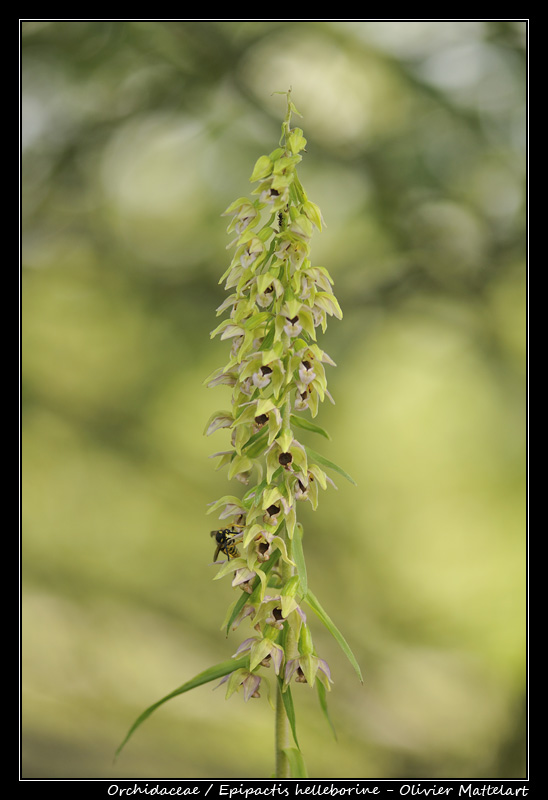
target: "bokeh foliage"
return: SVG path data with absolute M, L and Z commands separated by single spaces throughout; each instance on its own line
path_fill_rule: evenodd
M 219 631 L 231 589 L 214 581 L 206 503 L 232 489 L 207 457 L 223 445 L 201 436 L 209 415 L 223 404 L 223 389 L 204 389 L 203 379 L 225 360 L 225 343 L 209 339 L 224 292 L 217 282 L 230 258 L 222 212 L 235 196 L 249 192 L 248 176 L 257 156 L 276 146 L 286 98 L 275 93 L 291 88 L 308 144 L 300 175 L 311 199 L 320 205 L 328 227 L 313 240 L 313 261 L 330 269 L 344 320 L 331 323 L 321 343 L 339 366 L 328 375 L 336 406 L 324 405 L 317 420 L 333 434 L 322 450 L 357 480 L 322 495 L 319 510 L 304 517 L 306 558 L 316 591 L 356 652 L 366 683 L 360 687 L 342 653 L 319 628 L 316 635 L 336 680 L 329 707 L 339 735 L 334 743 L 310 692 L 293 692 L 299 707 L 299 736 L 312 778 L 521 778 L 525 769 L 525 177 L 526 25 L 525 21 L 39 20 L 22 22 L 22 340 L 23 776 L 27 778 L 264 778 L 272 774 L 272 713 L 265 698 L 247 703 L 206 686 L 167 705 L 141 729 L 115 765 L 111 757 L 130 723 L 145 706 L 236 649 Z

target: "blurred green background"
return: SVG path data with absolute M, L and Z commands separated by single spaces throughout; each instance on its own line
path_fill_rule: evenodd
M 329 700 L 339 740 L 334 741 L 310 689 L 294 687 L 300 741 L 312 779 L 517 779 L 525 776 L 525 470 L 526 268 L 525 263 L 526 21 L 63 20 L 22 22 L 22 674 L 23 778 L 32 779 L 270 778 L 273 770 L 273 715 L 265 695 L 247 704 L 207 685 L 165 705 L 137 732 L 114 765 L 113 753 L 140 710 L 202 670 L 229 657 L 247 634 L 243 626 L 227 640 L 219 628 L 234 594 L 228 580 L 213 582 L 210 501 L 238 490 L 208 457 L 225 446 L 224 431 L 206 440 L 201 433 L 211 413 L 228 405 L 226 388 L 205 389 L 202 381 L 227 359 L 228 345 L 209 338 L 224 291 L 217 281 L 232 257 L 222 212 L 233 199 L 250 191 L 249 176 L 256 158 L 277 146 L 286 99 L 277 93 L 291 88 L 309 146 L 298 174 L 310 198 L 320 206 L 328 227 L 312 241 L 313 262 L 330 269 L 345 319 L 331 322 L 320 344 L 339 365 L 328 374 L 335 405 L 325 404 L 317 419 L 333 440 L 308 442 L 355 477 L 358 489 L 338 478 L 315 511 L 302 510 L 310 585 L 351 644 L 365 676 L 363 687 L 328 632 L 313 621 L 317 648 L 329 662 L 335 682 Z

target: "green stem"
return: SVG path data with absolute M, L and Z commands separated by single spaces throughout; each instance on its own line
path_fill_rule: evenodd
M 276 690 L 275 735 L 275 778 L 280 779 L 291 778 L 289 761 L 284 750 L 290 747 L 291 743 L 290 738 L 290 727 L 283 700 L 279 683 Z M 294 569 L 292 565 L 281 559 L 281 571 L 282 583 L 285 584 L 294 575 Z M 283 429 L 290 429 L 290 421 L 291 405 L 290 401 L 286 401 L 283 410 Z M 288 546 L 292 543 L 287 540 L 287 535 L 285 530 L 281 533 Z M 286 642 L 286 659 L 288 656 Z
M 287 400 L 283 406 L 282 417 L 282 430 L 291 430 L 291 401 Z
M 288 720 L 283 701 L 280 685 L 277 683 L 276 696 L 275 729 L 275 778 L 280 779 L 291 778 L 289 761 L 284 750 L 290 747 L 290 729 Z

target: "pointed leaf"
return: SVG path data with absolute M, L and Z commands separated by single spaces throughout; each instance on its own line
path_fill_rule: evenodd
M 327 705 L 327 692 L 325 687 L 319 679 L 316 683 L 317 690 L 319 703 L 325 718 L 328 724 L 332 731 L 335 740 L 337 740 L 337 734 L 331 719 L 329 713 Z
M 319 426 L 306 419 L 293 414 L 291 416 L 291 422 L 296 426 L 309 431 L 317 433 L 323 436 L 330 441 L 331 438 L 329 433 Z
M 249 596 L 246 592 L 242 592 L 236 603 L 235 603 L 229 616 L 226 622 L 226 635 L 228 636 L 231 626 L 241 610 L 242 610 L 245 604 L 249 600 Z
M 309 606 L 316 614 L 334 637 L 347 657 L 357 674 L 363 684 L 363 679 L 360 668 L 354 655 L 350 647 L 342 634 L 331 619 L 324 610 L 314 594 L 309 590 L 305 599 Z
M 306 566 L 304 556 L 302 545 L 302 541 L 303 531 L 302 526 L 299 522 L 296 526 L 296 533 L 293 537 L 292 542 L 292 552 L 291 554 L 296 566 L 302 594 L 306 596 L 308 590 Z
M 234 328 L 233 321 L 231 318 L 229 318 L 222 321 L 210 334 L 210 338 L 214 338 L 218 333 L 226 328 L 230 325 Z
M 288 759 L 290 767 L 291 777 L 294 778 L 307 779 L 308 775 L 302 753 L 296 748 L 284 748 L 283 751 Z
M 116 758 L 135 731 L 157 708 L 169 700 L 179 695 L 199 686 L 225 676 L 237 669 L 245 667 L 248 663 L 248 655 L 237 660 L 230 659 L 207 669 L 196 676 L 150 706 L 138 717 L 130 728 L 124 739 L 117 749 L 115 755 Z
M 261 454 L 266 447 L 266 436 L 269 428 L 264 427 L 256 433 L 252 435 L 248 441 L 243 445 L 242 449 L 246 451 L 246 455 L 250 458 L 255 458 Z
M 275 336 L 275 327 L 273 323 L 269 327 L 267 332 L 266 332 L 262 343 L 259 350 L 267 350 L 271 348 L 274 342 Z
M 295 743 L 300 751 L 296 730 L 296 720 L 294 707 L 291 693 L 289 685 L 286 687 L 285 691 L 282 691 L 283 687 L 283 678 L 279 675 L 278 678 L 279 690 L 281 694 L 286 714 L 289 721 Z
M 253 330 L 263 324 L 270 319 L 272 315 L 268 312 L 259 312 L 250 317 L 243 323 L 243 327 L 247 330 Z
M 336 471 L 354 485 L 357 485 L 353 478 L 343 469 L 336 464 L 310 448 L 306 446 L 304 446 L 309 458 L 324 467 Z

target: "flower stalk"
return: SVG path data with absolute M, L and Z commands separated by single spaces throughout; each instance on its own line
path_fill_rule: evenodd
M 307 143 L 302 130 L 292 126 L 292 116 L 298 113 L 288 91 L 286 115 L 278 148 L 257 160 L 250 179 L 256 186 L 249 197 L 238 197 L 224 213 L 231 218 L 227 230 L 237 235 L 230 245 L 236 249 L 230 265 L 221 279 L 230 295 L 220 306 L 217 314 L 230 313 L 211 334 L 231 342 L 229 363 L 209 377 L 208 386 L 227 384 L 232 387 L 232 410 L 215 413 L 206 425 L 206 434 L 225 427 L 231 430 L 231 449 L 218 454 L 230 477 L 250 487 L 240 501 L 228 495 L 212 504 L 209 511 L 220 511 L 219 518 L 228 521 L 238 553 L 225 549 L 226 560 L 216 577 L 233 574 L 233 583 L 252 595 L 246 600 L 247 614 L 260 638 L 251 649 L 250 668 L 253 674 L 261 672 L 266 664 L 252 654 L 266 652 L 264 641 L 272 639 L 272 618 L 261 611 L 274 589 L 280 597 L 273 640 L 283 652 L 283 677 L 276 686 L 276 778 L 289 776 L 290 722 L 284 693 L 290 693 L 290 678 L 313 685 L 320 671 L 327 691 L 331 680 L 328 666 L 314 653 L 310 630 L 300 604 L 308 598 L 302 546 L 303 528 L 297 520 L 297 504 L 302 501 L 317 505 L 319 485 L 323 490 L 331 482 L 321 465 L 298 439 L 294 428 L 308 429 L 329 437 L 307 417 L 316 417 L 320 403 L 331 396 L 327 389 L 325 366 L 335 363 L 317 344 L 318 328 L 325 332 L 328 316 L 343 317 L 332 291 L 333 282 L 326 268 L 311 264 L 310 245 L 314 230 L 322 230 L 323 220 L 319 207 L 309 199 L 296 173 Z M 275 562 L 267 576 L 264 571 L 264 555 L 269 553 Z
M 245 701 L 261 696 L 263 688 L 275 699 L 275 778 L 308 777 L 298 741 L 291 686 L 302 682 L 317 689 L 320 706 L 330 725 L 325 696 L 332 682 L 329 665 L 316 654 L 305 606 L 312 610 L 339 643 L 361 680 L 361 672 L 348 644 L 308 586 L 303 546 L 304 530 L 297 513 L 299 504 L 308 502 L 316 510 L 320 491 L 335 485 L 325 470 L 334 471 L 353 482 L 344 470 L 300 441 L 296 432 L 304 431 L 331 438 L 314 420 L 323 401 L 330 400 L 325 367 L 336 365 L 317 342 L 318 333 L 326 330 L 329 315 L 341 319 L 343 314 L 332 290 L 333 282 L 325 266 L 314 266 L 310 258 L 312 233 L 322 230 L 323 220 L 319 207 L 309 199 L 296 172 L 307 143 L 301 128 L 291 126 L 293 115 L 299 115 L 287 91 L 287 108 L 278 147 L 256 161 L 250 180 L 255 186 L 249 197 L 239 197 L 225 210 L 234 256 L 220 280 L 229 294 L 216 311 L 225 317 L 211 334 L 230 344 L 227 363 L 206 379 L 207 386 L 225 385 L 230 389 L 230 407 L 214 413 L 203 431 L 208 436 L 222 429 L 230 433 L 228 449 L 215 453 L 219 468 L 227 468 L 227 478 L 243 488 L 210 503 L 208 513 L 218 513 L 219 528 L 210 532 L 215 541 L 214 561 L 219 567 L 215 579 L 229 578 L 238 596 L 227 612 L 223 626 L 227 633 L 248 622 L 252 632 L 236 649 L 231 660 L 212 667 L 147 709 L 131 728 L 122 746 L 140 723 L 163 702 L 206 681 L 222 678 L 227 698 L 241 691 Z

